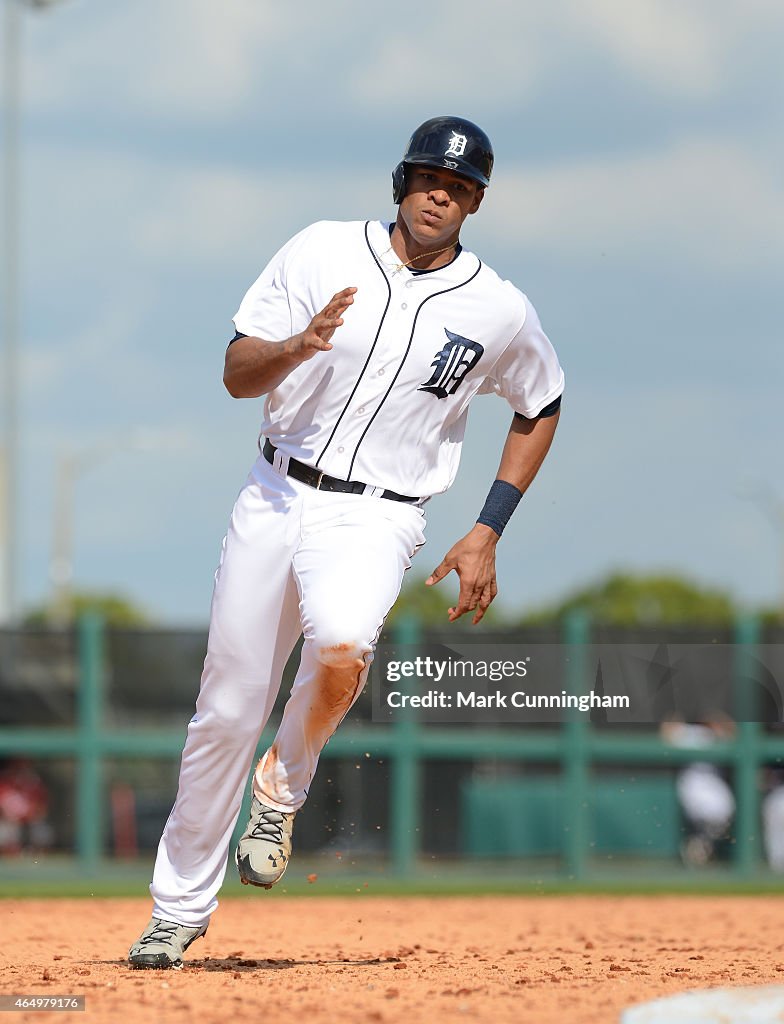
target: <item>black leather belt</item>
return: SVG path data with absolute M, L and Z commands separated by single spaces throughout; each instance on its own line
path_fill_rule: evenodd
M 287 475 L 318 490 L 334 492 L 360 494 L 365 492 L 367 484 L 357 481 L 345 481 L 328 475 L 289 456 Z M 407 503 L 418 503 L 421 499 L 417 497 L 406 496 L 390 490 L 384 490 L 379 496 L 384 498 Z M 274 456 L 276 449 L 268 439 L 264 441 L 263 454 L 268 463 L 273 464 Z

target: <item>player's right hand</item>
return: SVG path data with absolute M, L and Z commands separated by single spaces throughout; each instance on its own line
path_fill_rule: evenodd
M 289 344 L 291 354 L 297 356 L 303 361 L 309 359 L 319 351 L 329 351 L 332 347 L 331 340 L 335 330 L 344 324 L 343 314 L 354 301 L 353 297 L 357 290 L 357 287 L 348 287 L 335 294 L 323 310 L 315 315 L 306 329 L 302 333 L 291 338 Z

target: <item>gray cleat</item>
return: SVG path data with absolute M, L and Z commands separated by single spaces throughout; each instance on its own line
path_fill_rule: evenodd
M 195 939 L 205 935 L 208 925 L 195 928 L 191 928 L 153 917 L 138 940 L 129 949 L 129 962 L 134 968 L 151 969 L 182 968 L 182 955 Z
M 242 883 L 255 885 L 269 889 L 281 878 L 285 871 L 292 851 L 293 822 L 296 812 L 279 812 L 262 803 L 254 796 L 251 803 L 250 818 L 246 829 L 239 841 L 235 855 L 236 862 Z

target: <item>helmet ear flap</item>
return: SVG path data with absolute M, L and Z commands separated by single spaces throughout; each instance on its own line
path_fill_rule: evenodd
M 399 205 L 405 195 L 406 187 L 406 181 L 405 164 L 401 161 L 395 168 L 392 174 L 393 200 L 396 205 Z

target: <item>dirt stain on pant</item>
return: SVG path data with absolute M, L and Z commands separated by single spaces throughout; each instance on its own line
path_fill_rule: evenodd
M 254 774 L 253 792 L 256 797 L 262 802 L 271 797 L 275 800 L 277 790 L 275 774 L 275 770 L 278 764 L 278 750 L 277 743 L 273 743 L 257 764 Z
M 277 739 L 258 763 L 254 775 L 253 790 L 256 797 L 263 803 L 271 802 L 283 807 L 290 806 L 291 795 L 288 791 L 292 783 L 287 770 L 304 759 L 314 764 L 326 743 L 336 730 L 363 687 L 366 668 L 365 656 L 355 656 L 359 646 L 354 643 L 342 643 L 319 650 L 319 667 L 308 693 L 310 700 L 300 725 L 295 730 L 288 726 L 284 751 L 284 763 L 280 763 Z M 303 749 L 295 752 L 291 748 L 300 735 Z M 306 789 L 312 777 L 314 767 L 312 767 L 304 784 Z M 302 782 L 296 781 L 295 790 L 299 791 Z M 293 768 L 296 777 L 299 769 Z
M 349 653 L 357 650 L 355 644 L 344 643 L 321 649 L 321 664 L 305 727 L 306 733 L 315 747 L 320 750 L 335 731 L 361 690 L 364 682 L 363 676 L 366 666 L 365 657 L 351 657 Z

